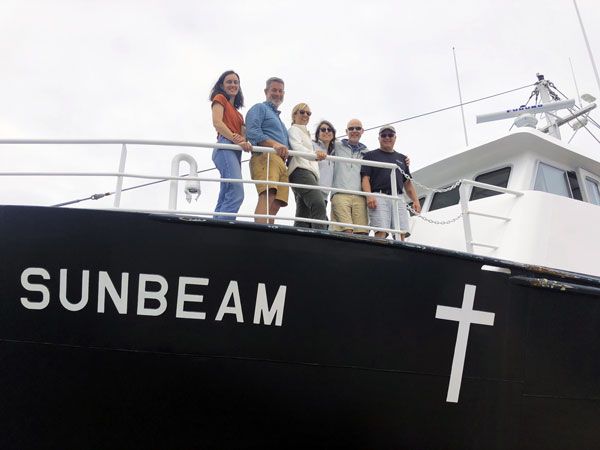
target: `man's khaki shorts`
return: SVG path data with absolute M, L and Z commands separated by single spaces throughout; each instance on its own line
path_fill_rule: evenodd
M 283 182 L 289 183 L 289 178 L 287 172 L 287 168 L 282 158 L 275 154 L 263 153 L 258 154 L 253 154 L 250 161 L 250 171 L 252 180 L 267 180 L 267 158 L 269 158 L 269 176 L 268 181 Z M 283 203 L 283 206 L 287 206 L 289 193 L 289 186 L 269 185 L 269 189 L 276 189 L 275 199 Z M 266 184 L 255 184 L 256 188 L 259 195 L 268 189 Z
M 333 196 L 331 201 L 332 221 L 335 216 L 335 221 L 340 222 L 358 225 L 368 225 L 368 220 L 366 202 L 365 197 L 359 195 L 338 193 Z M 351 230 L 355 233 L 361 233 L 368 234 L 368 230 L 363 228 L 353 227 L 355 228 L 333 225 L 333 231 L 342 231 Z

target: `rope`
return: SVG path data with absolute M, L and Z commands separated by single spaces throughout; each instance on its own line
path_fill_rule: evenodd
M 108 193 L 95 194 L 89 197 L 57 204 L 55 205 L 50 205 L 53 207 L 59 207 L 77 203 L 89 200 L 97 200 L 107 196 L 113 195 L 115 192 L 106 192 Z M 134 186 L 128 188 L 124 188 L 121 192 L 124 192 L 165 182 L 170 180 L 163 179 Z M 217 169 L 216 167 L 212 167 L 212 168 L 200 170 L 195 173 L 198 174 L 212 171 Z M 251 160 L 242 160 L 241 163 L 245 163 Z M 188 176 L 191 174 L 185 174 L 180 176 L 184 177 Z
M 369 131 L 380 128 L 385 125 L 390 125 L 404 122 L 418 118 L 423 117 L 445 111 L 474 103 L 485 100 L 516 91 L 533 86 L 534 84 L 528 84 L 528 85 L 494 94 L 489 96 L 483 97 L 477 99 L 447 107 L 439 109 L 425 113 L 409 117 L 395 121 L 386 123 L 372 127 L 363 129 L 365 131 Z M 342 135 L 339 137 L 344 137 L 348 135 Z

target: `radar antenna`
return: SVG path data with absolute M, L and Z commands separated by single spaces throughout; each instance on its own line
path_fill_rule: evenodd
M 511 108 L 497 112 L 479 115 L 476 116 L 476 123 L 481 123 L 511 118 L 516 118 L 514 124 L 518 127 L 530 127 L 535 128 L 539 122 L 535 115 L 540 113 L 544 113 L 546 120 L 546 125 L 539 128 L 540 131 L 547 133 L 560 140 L 561 138 L 559 127 L 564 124 L 571 121 L 579 116 L 586 115 L 598 105 L 591 103 L 564 118 L 561 118 L 552 112 L 563 109 L 571 109 L 575 104 L 575 99 L 559 100 L 559 96 L 553 91 L 554 85 L 551 81 L 545 79 L 543 74 L 537 74 L 538 82 L 535 83 L 535 88 L 530 97 L 530 100 L 535 94 L 536 100 L 536 104 L 531 106 L 523 105 L 517 108 Z M 541 98 L 541 102 L 537 103 L 537 98 Z

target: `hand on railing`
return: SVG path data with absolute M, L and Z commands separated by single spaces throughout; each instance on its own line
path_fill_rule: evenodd
M 416 213 L 419 214 L 421 213 L 421 206 L 419 201 L 418 200 L 415 202 L 413 202 L 413 208 Z
M 253 149 L 252 145 L 248 142 L 245 142 L 238 144 L 242 147 L 243 151 L 247 152 L 251 152 Z
M 375 197 L 371 196 L 367 196 L 366 198 L 366 202 L 369 209 L 375 209 L 377 206 L 377 201 Z
M 246 140 L 242 135 L 235 133 L 234 132 L 232 142 L 235 144 L 239 145 L 243 150 L 243 151 L 248 152 L 252 151 L 252 145 L 248 142 Z
M 288 156 L 289 154 L 287 146 L 284 145 L 279 143 L 274 143 L 273 148 L 278 156 L 285 160 Z

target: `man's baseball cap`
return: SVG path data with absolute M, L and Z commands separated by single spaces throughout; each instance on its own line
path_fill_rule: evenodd
M 390 125 L 388 125 L 381 127 L 379 130 L 379 134 L 380 134 L 386 130 L 389 130 L 395 133 L 396 133 L 395 129 L 394 127 Z

